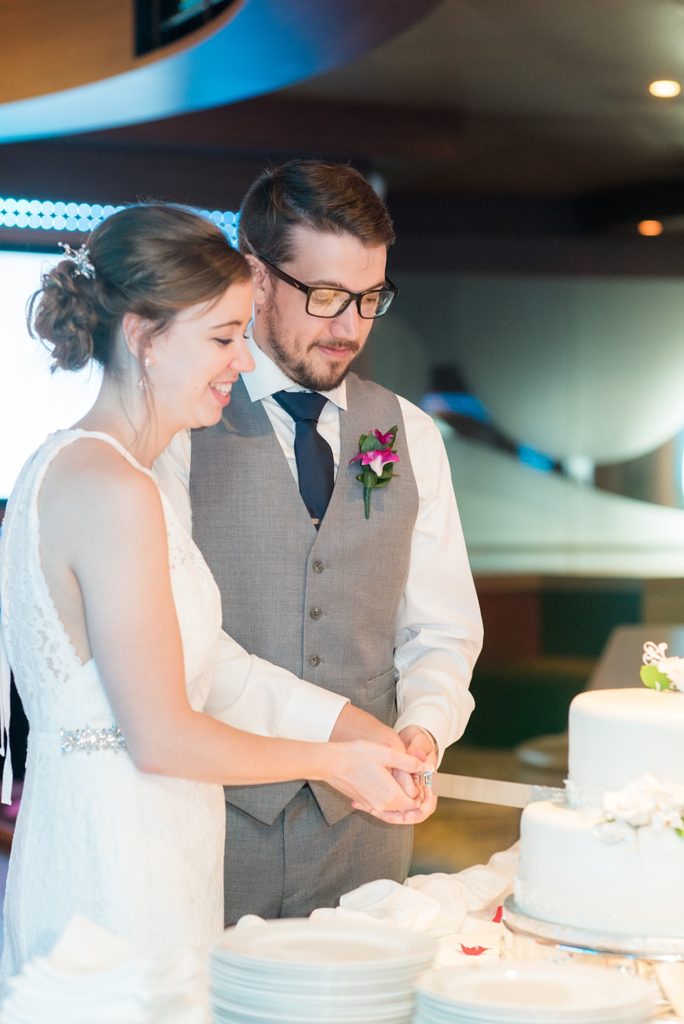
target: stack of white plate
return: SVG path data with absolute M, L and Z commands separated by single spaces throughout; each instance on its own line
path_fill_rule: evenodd
M 213 949 L 210 957 L 211 997 L 214 1024 L 234 1024 L 332 1022 L 363 1024 L 409 1024 L 413 1019 L 415 978 L 433 964 L 437 943 L 430 937 L 371 922 L 361 925 L 355 922 L 288 919 L 251 924 L 228 929 Z
M 415 1024 L 644 1024 L 651 1019 L 656 999 L 655 989 L 639 977 L 627 977 L 614 970 L 565 964 L 505 961 L 498 964 L 470 967 L 448 972 L 435 970 L 424 975 L 418 983 Z

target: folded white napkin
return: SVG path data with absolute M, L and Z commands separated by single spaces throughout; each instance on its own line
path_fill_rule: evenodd
M 78 915 L 72 918 L 60 939 L 47 957 L 39 957 L 24 966 L 23 971 L 9 982 L 9 993 L 2 1007 L 1 1024 L 99 1024 L 198 1024 L 208 1024 L 209 1016 L 205 968 L 189 953 L 181 954 L 171 962 L 154 960 L 143 955 L 127 943 L 90 921 Z
M 410 930 L 424 932 L 440 939 L 437 964 L 472 963 L 472 957 L 497 958 L 500 954 L 502 927 L 494 918 L 499 917 L 497 911 L 505 898 L 512 892 L 518 857 L 517 844 L 508 850 L 495 854 L 486 865 L 477 865 L 455 874 L 437 873 L 410 877 L 403 885 L 386 879 L 368 883 L 342 896 L 338 908 L 319 908 L 310 917 L 319 919 L 344 918 L 370 918 Z
M 424 876 L 425 885 L 414 885 L 414 879 L 409 879 L 404 885 L 385 879 L 368 883 L 341 897 L 340 907 L 343 911 L 359 913 L 411 930 L 435 934 L 460 928 L 468 909 L 460 886 L 440 884 L 436 880 L 439 876 Z

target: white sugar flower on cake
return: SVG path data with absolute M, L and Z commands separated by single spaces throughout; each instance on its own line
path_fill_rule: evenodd
M 684 838 L 684 786 L 673 782 L 665 782 L 649 775 L 645 775 L 618 791 L 609 791 L 604 794 L 603 803 L 605 818 L 602 824 L 624 826 L 634 829 L 648 826 L 657 830 L 671 829 Z M 607 838 L 621 838 L 618 834 L 621 830 L 609 828 Z
M 667 657 L 666 653 L 668 646 L 665 642 L 659 644 L 649 641 L 644 646 L 642 659 L 643 663 L 640 673 L 640 677 L 645 686 L 658 691 L 671 691 L 684 692 L 684 657 Z

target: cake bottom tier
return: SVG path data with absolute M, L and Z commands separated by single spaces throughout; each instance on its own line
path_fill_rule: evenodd
M 610 842 L 599 836 L 600 811 L 579 810 L 548 802 L 538 802 L 528 806 L 522 814 L 519 870 L 515 886 L 515 901 L 522 912 L 537 919 L 614 935 L 673 938 L 684 937 L 684 840 L 671 829 L 656 830 L 650 827 L 630 829 L 625 839 Z

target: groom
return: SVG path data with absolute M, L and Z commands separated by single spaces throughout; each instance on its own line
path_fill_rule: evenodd
M 446 747 L 462 735 L 473 705 L 467 686 L 481 645 L 481 622 L 441 436 L 429 417 L 402 398 L 348 371 L 367 341 L 374 319 L 386 313 L 398 291 L 386 275 L 386 257 L 395 236 L 387 208 L 360 173 L 348 166 L 297 160 L 263 173 L 247 192 L 240 214 L 240 248 L 252 265 L 255 292 L 251 350 L 257 368 L 234 385 L 230 403 L 217 427 L 192 433 L 189 479 L 194 536 L 216 578 L 222 593 L 224 629 L 250 652 L 286 668 L 316 686 L 294 716 L 289 691 L 272 692 L 273 732 L 289 717 L 289 735 L 312 739 L 364 737 L 397 743 L 435 763 Z M 226 924 L 249 912 L 266 917 L 305 916 L 318 906 L 333 906 L 343 893 L 377 877 L 404 881 L 410 864 L 412 831 L 351 810 L 347 801 L 322 784 L 291 784 L 227 788 Z M 396 426 L 394 474 L 385 486 L 371 489 L 367 518 L 357 453 L 361 434 L 386 434 Z M 337 693 L 370 715 L 342 708 Z

